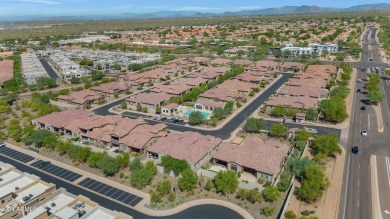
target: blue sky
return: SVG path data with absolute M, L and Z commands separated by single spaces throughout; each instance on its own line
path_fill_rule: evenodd
M 70 15 L 76 15 L 80 16 L 87 15 L 113 15 L 123 13 L 141 13 L 168 10 L 182 10 L 189 11 L 212 12 L 237 11 L 240 10 L 264 8 L 275 7 L 279 7 L 289 5 L 316 5 L 326 7 L 347 7 L 362 4 L 369 4 L 385 2 L 389 0 L 372 0 L 368 1 L 364 0 L 298 0 L 294 1 L 290 0 L 275 0 L 271 1 L 267 0 L 0 0 L 0 16 L 40 15 L 53 15 L 57 16 Z

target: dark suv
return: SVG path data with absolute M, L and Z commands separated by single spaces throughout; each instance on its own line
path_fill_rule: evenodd
M 359 152 L 359 148 L 357 146 L 353 146 L 355 147 L 352 147 L 352 153 L 354 154 L 358 154 Z

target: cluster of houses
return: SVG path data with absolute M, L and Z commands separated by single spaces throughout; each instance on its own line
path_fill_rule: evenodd
M 251 136 L 240 141 L 224 142 L 219 138 L 194 132 L 187 131 L 183 133 L 168 132 L 166 124 L 162 123 L 151 125 L 140 119 L 132 119 L 119 115 L 99 116 L 95 115 L 88 111 L 71 109 L 60 112 L 56 112 L 33 120 L 32 123 L 37 129 L 45 129 L 55 133 L 60 133 L 70 138 L 75 138 L 82 142 L 86 142 L 100 147 L 109 148 L 114 148 L 120 151 L 127 152 L 137 152 L 142 156 L 160 163 L 162 157 L 169 155 L 174 158 L 187 161 L 191 169 L 195 171 L 199 170 L 203 166 L 209 164 L 223 166 L 227 169 L 243 173 L 248 173 L 257 178 L 261 178 L 273 182 L 279 172 L 281 167 L 285 160 L 290 148 L 289 144 L 278 140 L 266 139 L 262 139 L 257 136 Z
M 286 44 L 284 48 L 281 49 L 282 52 L 289 51 L 293 54 L 296 55 L 309 55 L 314 53 L 318 53 L 320 54 L 324 51 L 326 51 L 330 53 L 330 54 L 338 52 L 339 50 L 338 44 L 308 44 L 308 46 L 306 47 L 294 47 L 293 44 Z
M 92 77 L 91 76 L 92 71 L 88 69 L 82 68 L 76 63 L 65 56 L 61 54 L 52 54 L 48 56 L 48 59 L 52 66 L 60 73 L 61 77 L 62 80 L 65 81 L 70 82 L 72 78 Z
M 2 60 L 4 61 L 0 61 L 0 88 L 3 88 L 4 86 L 3 84 L 4 82 L 13 78 L 13 73 L 14 61 L 12 60 Z
M 56 185 L 52 183 L 46 182 L 37 176 L 18 170 L 13 166 L 0 161 L 0 218 L 6 219 L 17 218 L 42 219 L 48 218 L 57 219 L 94 219 L 98 218 L 115 219 L 130 219 L 134 218 L 126 214 L 108 209 L 101 206 L 97 203 L 82 195 L 75 195 L 62 188 L 56 189 Z
M 309 65 L 304 72 L 295 73 L 276 93 L 276 94 L 269 99 L 265 104 L 265 106 L 268 111 L 275 107 L 280 105 L 289 108 L 294 108 L 299 109 L 300 112 L 303 113 L 308 109 L 312 108 L 316 108 L 321 100 L 328 98 L 329 93 L 326 89 L 326 86 L 329 81 L 333 77 L 337 74 L 337 67 L 330 65 Z
M 45 77 L 50 77 L 48 73 L 43 66 L 37 55 L 33 53 L 29 53 L 25 54 L 21 54 L 21 61 L 22 75 L 25 82 L 29 85 L 37 84 L 36 83 L 38 78 Z
M 102 104 L 106 102 L 108 98 L 115 98 L 115 97 L 126 93 L 129 89 L 127 85 L 123 81 L 114 82 L 104 83 L 98 86 L 92 87 L 88 89 L 75 92 L 65 95 L 61 95 L 57 97 L 57 102 L 64 103 L 71 107 L 76 108 L 83 108 L 94 105 L 98 104 Z

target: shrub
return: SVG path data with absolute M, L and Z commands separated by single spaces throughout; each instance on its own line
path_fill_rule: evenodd
M 310 211 L 306 210 L 302 211 L 301 214 L 305 216 L 309 216 L 310 215 Z

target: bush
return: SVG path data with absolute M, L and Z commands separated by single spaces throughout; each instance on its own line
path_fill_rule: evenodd
M 276 187 L 272 186 L 267 186 L 263 191 L 264 198 L 268 201 L 270 202 L 274 202 L 275 201 L 280 197 L 280 193 Z
M 283 105 L 279 105 L 275 107 L 271 110 L 271 111 L 270 115 L 276 117 L 284 117 L 287 113 L 287 111 L 286 107 L 282 106 Z
M 284 215 L 286 219 L 296 219 L 297 217 L 295 213 L 291 210 L 289 211 L 287 211 Z
M 310 215 L 310 211 L 306 210 L 302 211 L 301 214 L 305 216 L 309 216 Z
M 282 124 L 273 124 L 272 126 L 271 124 L 270 132 L 269 134 L 274 137 L 285 137 L 287 133 L 287 127 Z
M 204 121 L 203 114 L 202 116 L 201 112 L 197 111 L 193 111 L 189 116 L 189 123 L 192 125 L 198 125 L 203 123 Z
M 263 129 L 265 128 L 265 124 L 266 124 L 264 119 L 260 118 L 261 119 L 252 118 L 248 118 L 244 126 L 244 131 L 251 133 L 258 133 Z
M 275 207 L 267 206 L 262 209 L 263 213 L 266 217 L 273 216 L 273 215 L 275 212 Z

